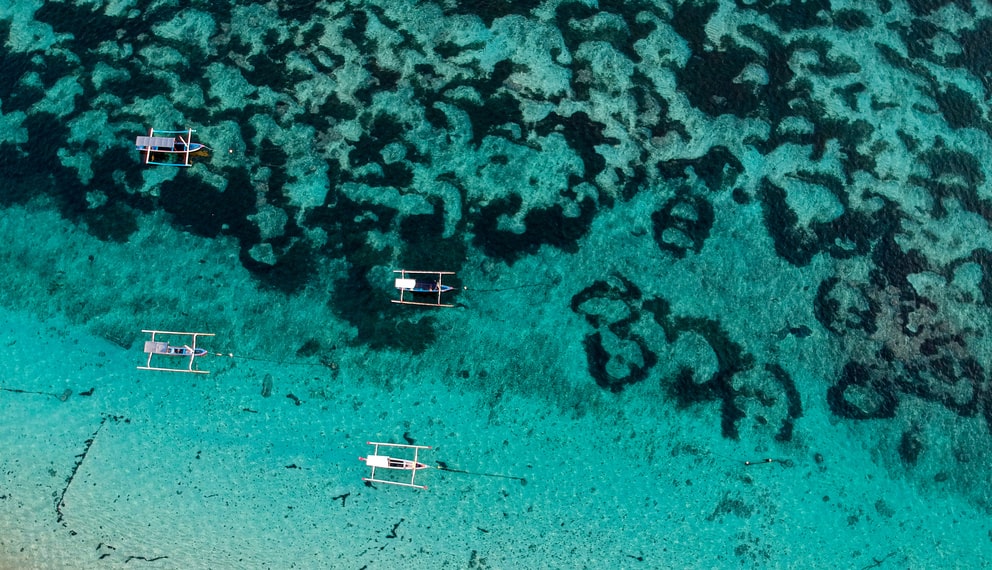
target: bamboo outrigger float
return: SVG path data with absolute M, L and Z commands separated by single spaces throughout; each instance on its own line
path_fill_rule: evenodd
M 148 136 L 137 136 L 135 143 L 136 149 L 142 153 L 144 165 L 152 165 L 182 167 L 192 167 L 191 156 L 206 156 L 209 150 L 204 144 L 192 142 L 193 129 L 188 129 L 184 131 L 174 131 L 158 130 L 151 128 Z M 171 157 L 177 157 L 178 160 L 166 162 L 160 160 L 167 160 Z
M 400 298 L 392 301 L 394 303 L 412 305 L 440 307 L 453 307 L 454 305 L 441 303 L 441 297 L 443 293 L 454 290 L 454 287 L 442 283 L 443 275 L 454 275 L 454 272 L 438 271 L 393 270 L 397 273 L 401 276 L 395 279 L 395 287 L 400 293 Z M 411 300 L 418 297 L 432 299 L 433 302 Z M 436 276 L 436 279 L 418 276 Z M 407 293 L 407 298 L 403 295 Z
M 363 477 L 363 481 L 371 483 L 378 483 L 408 487 L 426 490 L 428 486 L 415 484 L 416 471 L 427 469 L 431 467 L 418 461 L 419 450 L 431 449 L 431 446 L 425 446 L 372 442 L 366 442 L 374 447 L 373 453 L 367 457 L 359 457 L 359 460 L 364 461 L 371 469 L 370 477 Z M 382 479 L 376 478 L 376 468 L 381 469 L 409 471 L 410 475 L 409 481 Z M 395 458 L 379 454 L 380 447 L 389 448 L 413 449 L 413 459 L 408 459 Z
M 146 365 L 136 367 L 142 370 L 149 370 L 201 374 L 209 374 L 209 372 L 193 368 L 195 359 L 209 354 L 207 350 L 196 346 L 198 337 L 211 337 L 216 335 L 211 333 L 181 332 L 150 330 L 142 330 L 142 332 L 151 334 L 151 338 L 144 343 L 144 352 L 148 354 Z M 170 367 L 152 366 L 152 359 L 156 355 L 166 357 L 189 359 L 186 367 Z M 187 336 L 191 337 L 190 342 L 181 346 L 175 346 L 165 341 L 156 340 L 156 335 Z

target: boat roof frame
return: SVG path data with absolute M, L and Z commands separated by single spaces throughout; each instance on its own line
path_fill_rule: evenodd
M 454 307 L 454 304 L 446 304 L 441 302 L 441 296 L 445 291 L 442 290 L 442 275 L 455 275 L 455 272 L 445 271 L 402 270 L 393 270 L 393 273 L 401 273 L 400 279 L 406 278 L 407 274 L 414 275 L 436 275 L 438 288 L 437 295 L 437 301 L 434 303 L 429 303 L 404 300 L 404 293 L 409 290 L 399 288 L 400 294 L 399 299 L 390 300 L 393 303 L 411 305 L 437 307 Z
M 377 483 L 427 490 L 429 488 L 425 485 L 419 485 L 415 483 L 416 472 L 430 468 L 430 466 L 417 467 L 419 464 L 419 450 L 432 449 L 432 446 L 410 445 L 368 441 L 365 444 L 374 446 L 372 456 L 378 456 L 379 448 L 382 447 L 389 448 L 412 449 L 414 454 L 413 459 L 403 461 L 412 461 L 414 466 L 410 469 L 403 469 L 411 472 L 410 478 L 409 482 L 397 481 L 393 481 L 375 478 L 376 466 L 369 465 L 371 472 L 369 477 L 363 477 L 362 480 L 366 482 Z M 359 457 L 360 461 L 367 459 Z
M 186 369 L 178 368 L 155 367 L 151 366 L 152 357 L 159 353 L 151 352 L 147 352 L 148 358 L 145 366 L 138 366 L 137 369 L 142 370 L 147 370 L 171 372 L 201 374 L 209 374 L 209 371 L 195 370 L 193 368 L 194 360 L 198 357 L 195 355 L 197 338 L 202 336 L 207 337 L 214 337 L 215 333 L 185 332 L 169 331 L 146 329 L 142 329 L 142 333 L 152 333 L 149 342 L 156 342 L 155 334 L 178 336 L 190 336 L 192 339 L 190 347 L 191 351 L 191 355 Z

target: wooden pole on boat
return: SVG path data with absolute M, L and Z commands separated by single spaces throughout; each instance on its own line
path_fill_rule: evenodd
M 151 146 L 153 145 L 149 144 L 147 145 L 146 146 L 146 159 L 145 163 L 146 165 L 150 163 Z M 154 128 L 150 128 L 149 131 L 149 138 L 153 137 L 154 135 Z
M 192 129 L 188 127 L 188 132 L 187 139 L 185 142 L 185 146 L 186 150 L 185 155 L 185 166 L 190 166 L 190 154 L 192 135 Z

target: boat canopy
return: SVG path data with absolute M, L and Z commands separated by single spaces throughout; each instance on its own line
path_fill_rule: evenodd
M 135 146 L 142 150 L 146 148 L 172 150 L 175 145 L 175 137 L 137 136 Z

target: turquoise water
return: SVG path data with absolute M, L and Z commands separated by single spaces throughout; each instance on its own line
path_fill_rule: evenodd
M 0 174 L 0 302 L 0 441 L 0 568 L 677 568 L 982 568 L 992 566 L 989 477 L 992 460 L 992 352 L 988 332 L 992 286 L 989 81 L 992 8 L 960 2 L 566 2 L 50 2 L 15 0 L 0 6 Z M 370 441 L 421 445 L 420 490 L 364 481 Z M 188 129 L 212 151 L 188 168 L 145 166 L 133 143 L 151 129 Z M 193 360 L 155 356 L 154 365 L 209 373 L 145 371 L 144 329 L 212 333 L 196 340 L 209 354 Z M 393 280 L 400 269 L 454 272 L 442 307 L 400 306 Z

